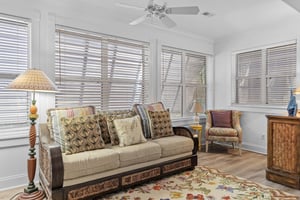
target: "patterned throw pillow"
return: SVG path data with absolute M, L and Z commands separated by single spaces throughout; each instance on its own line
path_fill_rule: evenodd
M 169 136 L 174 135 L 174 133 L 172 127 L 169 111 L 167 110 L 165 111 L 148 111 L 150 117 L 151 125 L 151 134 L 153 139 Z
M 63 117 L 69 118 L 72 117 L 95 114 L 95 107 L 93 106 L 85 106 L 81 107 L 74 107 L 62 108 L 48 109 L 47 112 L 47 123 L 51 138 L 52 138 L 59 144 L 60 144 L 62 152 L 64 153 L 65 151 L 65 143 L 64 138 L 65 138 L 64 134 L 62 130 L 61 120 L 59 120 Z
M 212 126 L 215 127 L 232 128 L 232 114 L 231 110 L 226 111 L 226 110 L 223 111 L 221 110 L 217 111 L 211 111 L 212 122 Z
M 147 138 L 151 138 L 151 133 L 150 118 L 148 112 L 148 110 L 155 111 L 163 111 L 165 110 L 163 105 L 162 102 L 155 102 L 157 103 L 147 104 L 137 104 L 133 105 L 133 108 L 140 117 L 141 119 L 142 127 L 144 135 Z
M 99 115 L 90 115 L 86 116 L 82 116 L 70 118 L 61 117 L 61 122 L 63 129 L 65 137 L 65 151 L 66 155 L 71 154 L 79 153 L 80 152 L 103 148 L 105 147 L 105 143 L 101 137 L 101 133 L 100 128 L 98 123 Z
M 113 122 L 115 126 L 119 140 L 119 146 L 123 147 L 124 146 L 128 146 L 134 144 L 138 144 L 142 142 L 146 142 L 147 141 L 143 135 L 140 119 L 140 118 L 137 114 L 136 116 L 128 118 L 120 119 L 115 119 Z
M 109 133 L 106 119 L 105 115 L 102 113 L 98 112 L 99 118 L 99 124 L 101 131 L 103 141 L 104 139 L 105 144 L 110 144 L 111 142 Z
M 112 146 L 113 145 L 119 145 L 119 140 L 116 129 L 115 128 L 115 124 L 114 126 L 113 120 L 117 119 L 121 119 L 125 118 L 132 117 L 137 114 L 132 110 L 121 110 L 123 111 L 119 111 L 109 112 L 106 116 L 106 120 L 109 133 Z

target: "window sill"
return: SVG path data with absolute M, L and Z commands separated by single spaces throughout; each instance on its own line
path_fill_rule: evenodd
M 287 113 L 286 106 L 278 106 L 260 105 L 246 105 L 232 104 L 230 107 L 230 109 L 243 111 L 246 112 L 263 113 L 273 114 L 277 114 L 286 115 Z

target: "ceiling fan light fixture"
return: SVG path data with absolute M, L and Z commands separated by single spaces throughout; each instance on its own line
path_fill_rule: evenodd
M 162 5 L 161 5 L 154 3 L 154 0 L 149 0 L 147 6 L 144 10 L 147 13 L 134 20 L 129 23 L 131 25 L 136 25 L 141 23 L 147 19 L 147 18 L 151 18 L 151 19 L 155 18 L 161 20 L 162 24 L 169 28 L 176 26 L 176 23 L 168 16 L 169 14 L 178 15 L 195 15 L 199 14 L 200 10 L 198 6 L 193 6 L 173 7 L 168 7 L 166 3 Z M 124 7 L 130 7 L 126 3 Z M 209 15 L 211 13 L 205 13 Z

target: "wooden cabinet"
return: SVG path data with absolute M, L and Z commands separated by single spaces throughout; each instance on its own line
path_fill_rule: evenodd
M 300 118 L 295 117 L 281 116 L 277 116 L 267 115 L 268 121 L 268 126 L 267 163 L 266 178 L 271 181 L 295 188 L 300 189 Z

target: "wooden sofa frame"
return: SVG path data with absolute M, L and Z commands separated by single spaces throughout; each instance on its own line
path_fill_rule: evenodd
M 113 175 L 114 176 L 100 177 L 98 179 L 69 186 L 63 186 L 64 169 L 61 150 L 59 144 L 55 143 L 50 137 L 48 129 L 46 124 L 40 124 L 39 147 L 39 172 L 40 184 L 48 199 L 58 200 L 71 199 L 69 200 L 82 199 L 96 199 L 104 195 L 131 187 L 135 185 L 144 183 L 183 171 L 188 170 L 192 170 L 197 164 L 197 152 L 198 148 L 197 139 L 194 139 L 192 134 L 188 128 L 184 127 L 173 127 L 175 135 L 179 135 L 192 138 L 194 142 L 194 148 L 191 156 L 187 156 L 137 169 Z

